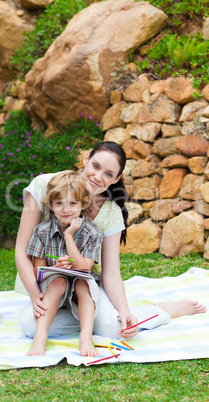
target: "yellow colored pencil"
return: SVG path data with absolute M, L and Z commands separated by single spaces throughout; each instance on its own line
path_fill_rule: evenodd
M 96 347 L 107 348 L 109 347 L 107 346 L 109 345 L 99 344 L 95 344 Z M 112 350 L 113 349 L 121 350 L 121 348 L 113 346 L 109 346 Z
M 111 348 L 111 347 L 107 345 L 107 347 L 111 352 L 114 356 L 115 354 L 115 353 Z

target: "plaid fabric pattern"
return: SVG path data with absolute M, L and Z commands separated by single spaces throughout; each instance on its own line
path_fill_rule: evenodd
M 36 226 L 33 233 L 27 249 L 27 254 L 37 257 L 45 259 L 48 266 L 56 265 L 57 260 L 52 258 L 46 257 L 46 254 L 60 257 L 66 255 L 67 251 L 65 243 L 64 236 L 59 227 L 57 221 L 57 219 L 54 215 L 51 220 L 46 221 Z M 100 246 L 103 239 L 103 235 L 99 228 L 94 224 L 90 222 L 84 218 L 83 223 L 80 229 L 75 233 L 73 237 L 77 247 L 79 251 L 84 258 L 88 258 L 93 260 L 98 263 L 99 262 Z

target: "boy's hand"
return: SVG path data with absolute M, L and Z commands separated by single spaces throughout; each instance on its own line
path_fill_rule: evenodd
M 72 266 L 70 262 L 68 260 L 71 258 L 67 255 L 66 255 L 62 257 L 59 257 L 58 261 L 57 259 L 56 267 L 66 269 L 70 269 Z
M 77 217 L 79 218 L 74 218 L 71 222 L 70 226 L 65 229 L 64 234 L 65 236 L 65 234 L 69 234 L 73 236 L 80 228 L 82 224 L 83 220 L 84 219 Z

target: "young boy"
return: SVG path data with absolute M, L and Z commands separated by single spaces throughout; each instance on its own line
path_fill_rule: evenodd
M 82 212 L 88 211 L 90 207 L 90 201 L 86 186 L 79 172 L 67 171 L 55 174 L 48 184 L 44 204 L 46 209 L 49 209 L 53 218 L 36 226 L 33 233 L 27 249 L 27 254 L 34 257 L 34 262 L 35 274 L 38 266 L 55 266 L 61 268 L 90 271 L 94 263 L 99 261 L 100 246 L 103 238 L 103 234 L 97 226 L 83 218 L 80 217 Z M 53 274 L 39 284 L 41 292 L 44 294 L 43 301 L 47 308 L 45 314 L 36 319 L 37 323 L 36 331 L 31 349 L 27 353 L 28 356 L 45 354 L 45 347 L 48 335 L 49 328 L 56 314 L 58 308 L 65 306 L 69 312 L 80 321 L 80 352 L 82 356 L 97 356 L 99 352 L 93 347 L 92 336 L 94 317 L 96 313 L 96 307 L 99 296 L 99 283 L 94 279 L 68 278 L 62 275 Z M 57 260 L 50 257 L 46 257 L 46 255 L 59 256 Z M 69 263 L 69 258 L 75 261 Z

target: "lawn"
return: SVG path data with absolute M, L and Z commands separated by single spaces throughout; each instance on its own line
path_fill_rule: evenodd
M 82 366 L 76 367 L 69 365 L 64 361 L 57 365 L 45 368 L 34 368 L 0 371 L 0 401 L 76 401 L 141 401 L 145 402 L 152 401 L 190 401 L 194 402 L 209 401 L 209 370 L 208 359 L 200 359 L 198 360 L 180 361 L 149 364 L 141 364 L 127 363 L 86 367 Z M 170 259 L 158 254 L 142 255 L 121 255 L 121 268 L 123 279 L 127 279 L 135 274 L 149 277 L 176 276 L 184 272 L 192 266 L 208 269 L 208 261 L 196 254 Z M 8 250 L 0 249 L 0 290 L 13 290 L 16 272 L 14 260 L 14 250 Z

